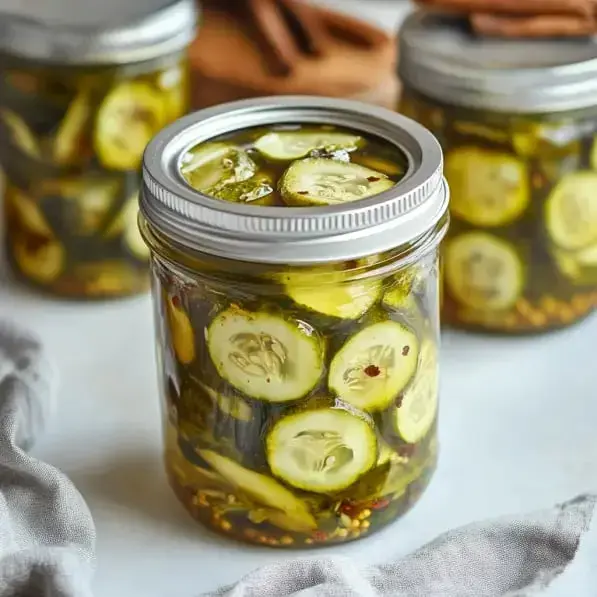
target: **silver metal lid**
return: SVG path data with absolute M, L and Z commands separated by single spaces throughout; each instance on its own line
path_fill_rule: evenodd
M 198 18 L 197 3 L 193 0 L 31 0 L 26 1 L 10 0 L 0 7 L 0 53 L 41 62 L 69 65 L 118 64 L 138 62 L 149 60 L 182 50 L 193 40 Z
M 239 101 L 200 111 L 183 118 L 158 134 L 145 150 L 143 170 L 143 190 L 140 203 L 141 210 L 148 221 L 169 238 L 191 249 L 237 260 L 264 263 L 313 263 L 355 258 L 394 248 L 413 241 L 433 228 L 447 211 L 448 191 L 442 176 L 442 151 L 434 136 L 417 123 L 388 110 L 347 100 L 285 96 Z M 183 154 L 198 143 L 235 130 L 277 123 L 323 123 L 350 127 L 389 141 L 400 147 L 409 158 L 409 169 L 403 180 L 391 189 L 376 196 L 347 204 L 314 208 L 266 207 L 234 203 L 211 198 L 193 190 L 183 179 L 179 167 Z
M 404 22 L 399 33 L 400 47 L 399 73 L 405 85 L 433 98 L 460 106 L 516 113 L 540 113 L 579 109 L 597 106 L 597 38 L 528 40 L 499 40 L 475 36 L 463 19 L 436 15 L 419 11 L 411 14 Z

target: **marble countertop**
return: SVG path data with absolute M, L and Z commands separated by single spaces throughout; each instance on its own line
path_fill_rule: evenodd
M 57 416 L 33 453 L 67 473 L 86 497 L 96 521 L 98 535 L 95 592 L 97 597 L 190 597 L 234 581 L 257 566 L 306 553 L 240 546 L 206 532 L 188 517 L 167 486 L 161 464 L 159 416 L 150 297 L 103 304 L 62 303 L 35 296 L 0 278 L 0 317 L 8 317 L 38 331 L 59 367 L 61 378 Z M 596 316 L 573 328 L 555 334 L 511 340 L 445 332 L 443 339 L 442 370 L 441 454 L 438 472 L 419 504 L 401 521 L 361 542 L 317 552 L 324 555 L 343 554 L 367 563 L 383 562 L 409 552 L 449 528 L 482 518 L 545 507 L 583 492 L 597 491 L 597 443 L 594 436 L 597 417 L 597 368 L 595 364 Z M 403 8 L 392 2 L 335 0 L 327 3 L 351 9 L 392 26 L 399 21 Z

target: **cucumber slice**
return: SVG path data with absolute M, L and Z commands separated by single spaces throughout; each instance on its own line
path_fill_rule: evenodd
M 205 193 L 216 198 L 232 202 L 252 204 L 253 205 L 275 205 L 275 200 L 272 194 L 274 190 L 272 179 L 265 175 L 257 175 L 243 182 L 222 184 L 206 189 Z
M 367 326 L 348 339 L 331 361 L 328 382 L 330 389 L 345 401 L 359 409 L 369 412 L 386 409 L 411 380 L 417 367 L 419 348 L 419 342 L 414 332 L 400 323 L 389 320 Z
M 63 246 L 56 240 L 49 238 L 37 237 L 27 239 L 21 236 L 16 236 L 12 244 L 13 256 L 23 274 L 35 281 L 42 284 L 48 284 L 56 280 L 63 273 L 66 262 L 66 253 Z
M 309 310 L 329 316 L 341 319 L 352 320 L 357 319 L 369 310 L 381 296 L 381 282 L 377 280 L 367 280 L 363 281 L 330 283 L 336 278 L 340 280 L 347 275 L 330 268 L 329 278 L 324 283 L 313 287 L 313 277 L 308 273 L 294 273 L 286 274 L 283 279 L 286 294 L 297 304 Z
M 253 177 L 256 171 L 256 165 L 246 152 L 235 146 L 220 142 L 201 144 L 187 153 L 184 157 L 180 172 L 189 185 L 198 191 L 205 192 L 209 189 L 220 188 L 224 185 L 246 181 Z
M 40 208 L 39 203 L 33 198 L 13 185 L 7 185 L 5 195 L 6 205 L 14 210 L 17 218 L 22 226 L 29 231 L 44 237 L 52 238 L 54 234 L 43 212 Z
M 317 528 L 317 524 L 304 501 L 298 498 L 289 490 L 272 478 L 243 467 L 232 460 L 210 450 L 198 450 L 199 455 L 220 475 L 240 491 L 258 503 L 285 514 L 298 524 L 302 523 L 303 528 L 311 530 Z
M 266 159 L 277 161 L 286 161 L 297 160 L 307 156 L 312 150 L 331 147 L 335 149 L 355 150 L 362 141 L 362 137 L 336 132 L 281 131 L 268 133 L 257 139 L 254 146 Z
M 263 312 L 249 312 L 233 306 L 218 315 L 212 322 L 207 331 L 207 343 L 210 356 L 219 374 L 234 387 L 251 398 L 272 402 L 285 402 L 303 398 L 319 383 L 324 367 L 322 342 L 306 324 L 296 321 L 289 321 L 279 316 Z
M 60 165 L 69 165 L 75 162 L 79 159 L 85 145 L 88 126 L 93 113 L 93 108 L 89 91 L 86 88 L 78 92 L 78 93 L 69 106 L 55 136 L 53 143 L 53 158 L 55 162 Z
M 527 172 L 524 162 L 508 154 L 471 147 L 462 147 L 447 153 L 446 157 L 445 174 L 453 194 L 451 209 L 452 213 L 467 222 L 480 227 L 496 227 L 508 224 L 518 219 L 527 209 L 531 196 Z
M 447 287 L 457 301 L 473 309 L 486 310 L 503 310 L 512 307 L 523 293 L 525 282 L 525 271 L 523 263 L 514 246 L 498 237 L 482 232 L 469 232 L 454 238 L 447 243 L 444 254 L 445 276 Z
M 418 371 L 414 378 L 412 383 L 403 394 L 400 406 L 395 408 L 393 420 L 395 432 L 408 444 L 415 444 L 424 438 L 432 427 L 436 417 L 438 408 L 438 363 L 436 346 L 432 341 L 427 340 L 422 344 Z
M 321 158 L 309 158 L 294 162 L 285 172 L 279 182 L 279 189 L 284 200 L 288 205 L 301 206 L 322 206 L 340 204 L 366 198 L 380 193 L 392 187 L 395 183 L 384 174 L 354 163 L 349 163 Z
M 266 439 L 266 451 L 268 463 L 274 475 L 291 485 L 300 489 L 317 493 L 334 493 L 350 486 L 375 465 L 378 457 L 377 439 L 374 428 L 365 418 L 356 416 L 345 410 L 334 408 L 302 411 L 283 418 L 275 424 Z
M 547 199 L 545 207 L 546 228 L 549 235 L 554 244 L 564 249 L 571 250 L 581 249 L 597 243 L 597 201 L 594 196 L 597 189 L 597 173 L 588 171 L 569 173 L 560 180 Z
M 105 168 L 116 170 L 137 170 L 141 163 L 144 150 L 150 140 L 166 123 L 167 118 L 166 107 L 160 92 L 149 83 L 134 81 L 121 83 L 109 92 L 98 110 L 95 122 L 94 145 L 99 159 Z
M 195 343 L 193 329 L 191 322 L 178 297 L 169 295 L 166 299 L 166 311 L 168 320 L 171 339 L 174 351 L 179 362 L 184 365 L 189 364 L 195 359 Z

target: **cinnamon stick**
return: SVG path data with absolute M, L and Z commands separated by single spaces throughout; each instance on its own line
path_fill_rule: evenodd
M 595 6 L 595 0 L 416 0 L 419 5 L 429 8 L 452 12 L 469 14 L 471 13 L 518 15 L 591 15 Z
M 493 37 L 516 38 L 565 37 L 578 37 L 597 33 L 597 24 L 593 18 L 576 15 L 565 16 L 561 15 L 540 15 L 525 17 L 477 13 L 470 16 L 470 20 L 474 31 L 479 34 Z
M 366 49 L 376 48 L 388 42 L 388 37 L 386 33 L 380 29 L 361 20 L 349 16 L 349 15 L 321 8 L 319 9 L 320 15 L 328 29 L 338 38 Z
M 329 48 L 329 36 L 319 16 L 312 7 L 300 0 L 279 0 L 282 8 L 285 12 L 291 28 L 295 30 L 298 41 L 303 47 L 306 53 L 316 56 L 323 56 Z

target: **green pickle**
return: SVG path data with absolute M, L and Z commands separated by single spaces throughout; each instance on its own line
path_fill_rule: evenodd
M 242 541 L 281 547 L 326 545 L 358 539 L 388 524 L 415 504 L 436 465 L 438 306 L 437 295 L 438 261 L 435 249 L 405 268 L 396 252 L 351 261 L 308 266 L 279 266 L 239 264 L 206 255 L 194 256 L 185 274 L 175 266 L 182 254 L 153 263 L 160 333 L 159 362 L 169 366 L 163 370 L 165 406 L 165 460 L 171 486 L 192 515 L 207 526 Z M 196 190 L 215 200 L 264 206 L 324 206 L 362 199 L 387 191 L 407 173 L 408 161 L 394 145 L 337 127 L 287 125 L 247 129 L 191 148 L 179 161 L 182 178 Z M 176 250 L 155 237 L 142 225 L 144 238 L 162 255 Z
M 584 112 L 569 112 L 557 116 L 513 115 L 448 106 L 409 89 L 403 95 L 400 110 L 413 115 L 440 138 L 445 154 L 445 175 L 451 190 L 451 226 L 443 252 L 443 298 L 442 321 L 448 325 L 510 334 L 531 333 L 563 327 L 582 319 L 597 307 L 597 166 L 594 115 Z M 429 117 L 439 111 L 443 119 Z
M 47 292 L 69 298 L 110 298 L 145 292 L 149 287 L 148 265 L 149 252 L 139 233 L 137 221 L 140 164 L 145 146 L 160 129 L 184 114 L 187 108 L 186 60 L 175 56 L 140 66 L 102 67 L 39 67 L 32 65 L 10 64 L 0 84 L 0 161 L 6 178 L 5 193 L 6 244 L 8 260 L 17 276 Z

